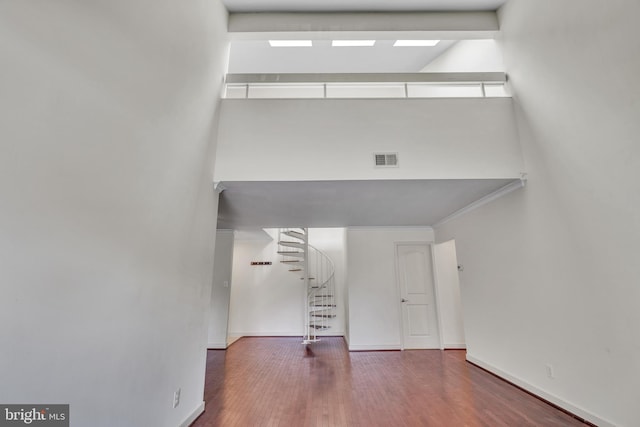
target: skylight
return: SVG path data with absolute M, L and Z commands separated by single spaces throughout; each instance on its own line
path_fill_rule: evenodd
M 332 40 L 332 47 L 367 47 L 374 46 L 376 40 Z
M 441 40 L 397 40 L 393 46 L 396 47 L 431 47 L 437 45 Z
M 312 40 L 269 40 L 270 47 L 312 47 Z

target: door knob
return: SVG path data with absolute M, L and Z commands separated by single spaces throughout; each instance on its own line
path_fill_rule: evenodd
M 410 301 L 404 298 L 403 299 L 402 297 L 401 302 L 408 302 Z

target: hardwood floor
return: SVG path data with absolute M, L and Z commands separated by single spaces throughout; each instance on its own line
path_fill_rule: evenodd
M 205 391 L 206 412 L 192 425 L 196 427 L 274 426 L 470 426 L 581 426 L 585 424 L 465 361 L 465 351 L 417 350 L 349 353 L 342 338 L 331 337 L 313 345 L 308 353 L 298 338 L 242 338 L 227 350 L 209 350 L 208 355 Z

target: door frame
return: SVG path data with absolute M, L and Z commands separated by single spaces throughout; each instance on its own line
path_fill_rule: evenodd
M 398 264 L 399 260 L 399 246 L 428 246 L 430 250 L 432 266 L 431 270 L 434 292 L 434 303 L 436 312 L 437 326 L 439 337 L 438 342 L 440 350 L 444 350 L 442 320 L 440 310 L 440 298 L 438 290 L 437 276 L 435 273 L 435 254 L 433 241 L 394 241 L 394 261 L 396 288 L 396 305 L 398 312 L 400 343 L 400 349 L 405 351 L 404 328 L 402 305 L 402 295 L 400 283 L 400 269 Z

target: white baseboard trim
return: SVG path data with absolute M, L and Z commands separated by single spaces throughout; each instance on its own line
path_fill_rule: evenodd
M 268 332 L 230 332 L 229 334 L 230 336 L 249 337 L 302 337 L 303 333 L 301 332 L 294 332 L 286 331 L 288 332 L 273 331 Z
M 233 344 L 235 342 L 241 338 L 243 337 L 241 336 L 228 336 L 227 341 L 227 348 Z
M 227 348 L 227 344 L 225 343 L 208 343 L 207 348 L 210 349 L 225 349 Z
M 466 349 L 466 344 L 464 343 L 447 343 L 449 344 L 444 344 L 444 349 Z
M 560 398 L 532 385 L 525 381 L 487 363 L 468 354 L 466 360 L 490 372 L 499 377 L 504 379 L 541 398 L 573 414 L 601 427 L 617 427 L 613 423 L 595 415 L 582 408 Z
M 351 351 L 371 351 L 392 350 L 401 350 L 401 345 L 353 345 L 349 344 L 348 348 L 350 352 Z
M 192 414 L 187 417 L 180 425 L 180 427 L 188 427 L 204 412 L 205 408 L 205 402 L 203 401 L 192 413 Z
M 331 337 L 335 337 L 344 336 L 344 331 L 336 331 L 329 329 L 321 334 L 319 333 L 316 335 L 320 337 L 324 336 Z
M 302 337 L 304 333 L 288 332 L 283 332 L 273 331 L 271 332 L 236 332 L 230 333 L 230 336 L 236 337 Z M 321 334 L 317 334 L 317 336 L 344 336 L 344 331 L 335 331 L 329 330 Z

